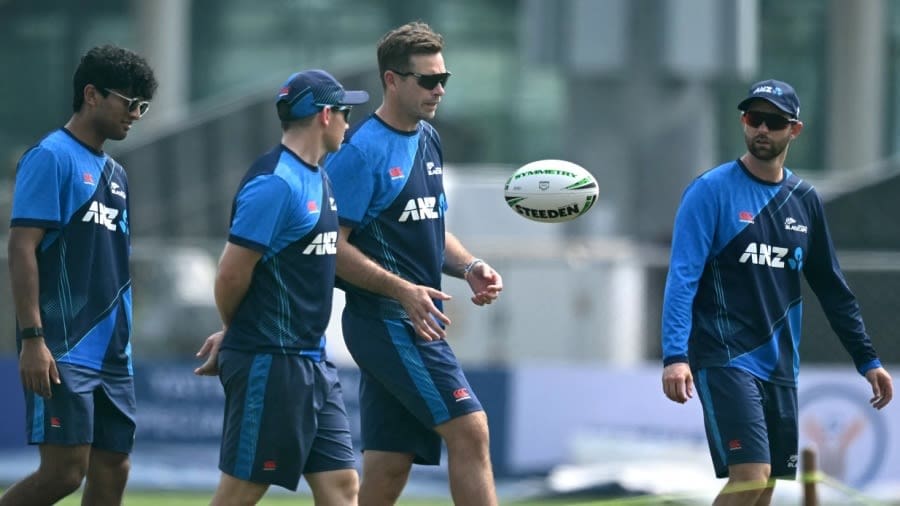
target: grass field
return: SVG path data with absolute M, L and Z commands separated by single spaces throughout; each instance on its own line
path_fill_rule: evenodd
M 127 506 L 195 506 L 208 505 L 213 493 L 205 493 L 155 492 L 127 492 L 123 504 Z M 259 504 L 261 506 L 288 506 L 313 506 L 312 497 L 304 495 L 291 495 L 278 493 L 265 496 Z M 420 501 L 401 502 L 401 504 L 407 504 L 411 506 L 438 506 L 451 505 L 451 502 L 441 501 L 424 502 Z M 81 496 L 71 496 L 57 504 L 63 506 L 80 506 Z
M 199 506 L 208 505 L 213 492 L 206 493 L 188 492 L 167 492 L 127 491 L 123 505 L 128 506 Z M 647 498 L 642 499 L 632 498 L 633 499 L 590 501 L 556 500 L 514 502 L 515 506 L 635 506 L 655 504 L 659 502 L 647 502 Z M 265 496 L 259 505 L 264 506 L 314 506 L 312 499 L 309 495 L 276 493 Z M 445 500 L 429 499 L 400 499 L 398 506 L 454 506 L 449 498 Z M 63 506 L 79 506 L 81 502 L 81 494 L 75 494 L 56 504 Z
M 672 498 L 641 496 L 618 499 L 590 500 L 560 499 L 556 500 L 502 501 L 500 503 L 512 506 L 660 506 L 695 505 L 701 502 Z M 123 506 L 204 506 L 209 504 L 212 493 L 184 492 L 127 491 Z M 300 494 L 275 493 L 264 497 L 259 506 L 314 506 L 311 496 Z M 398 506 L 454 506 L 449 498 L 445 500 L 431 499 L 400 499 Z M 848 497 L 843 498 L 847 500 L 834 501 L 824 500 L 819 504 L 830 505 L 866 504 L 876 506 L 900 506 L 900 502 L 858 501 L 854 502 Z M 63 506 L 80 506 L 81 494 L 75 494 L 58 503 Z M 785 504 L 792 505 L 802 503 L 793 501 Z

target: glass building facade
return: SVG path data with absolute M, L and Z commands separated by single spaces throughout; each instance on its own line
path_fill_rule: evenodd
M 95 44 L 113 43 L 144 52 L 162 40 L 184 60 L 176 120 L 153 124 L 168 111 L 160 98 L 125 143 L 108 143 L 107 148 L 126 163 L 134 192 L 135 234 L 171 239 L 210 238 L 220 249 L 235 184 L 260 146 L 277 141 L 278 127 L 271 102 L 279 83 L 297 69 L 320 67 L 371 91 L 375 108 L 379 95 L 374 46 L 388 29 L 411 20 L 423 19 L 446 37 L 445 59 L 452 76 L 435 122 L 442 136 L 446 162 L 467 171 L 489 165 L 515 166 L 538 158 L 569 158 L 583 145 L 607 157 L 598 164 L 602 200 L 588 218 L 552 230 L 571 232 L 578 226 L 589 236 L 604 225 L 666 247 L 672 215 L 682 188 L 693 174 L 744 152 L 736 106 L 752 81 L 773 76 L 793 83 L 801 95 L 805 128 L 802 139 L 792 144 L 788 165 L 822 178 L 833 164 L 828 153 L 857 147 L 852 139 L 876 138 L 881 141 L 870 159 L 891 164 L 900 148 L 900 93 L 900 2 L 884 0 L 551 0 L 147 0 L 0 0 L 0 220 L 7 222 L 15 163 L 23 151 L 47 132 L 63 124 L 71 113 L 71 78 L 80 55 Z M 574 37 L 564 22 L 573 22 L 571 9 L 599 6 L 629 11 L 622 23 L 601 18 L 596 30 L 619 28 L 640 51 L 620 50 L 627 57 L 660 58 L 666 14 L 651 18 L 649 12 L 715 5 L 756 5 L 753 74 L 698 77 L 655 69 L 639 69 L 653 84 L 628 81 L 630 74 L 581 75 L 575 84 L 565 49 Z M 882 80 L 884 98 L 878 102 L 883 117 L 864 128 L 845 123 L 846 115 L 833 112 L 836 104 L 851 108 L 863 102 L 866 93 L 852 90 L 836 99 L 834 90 L 844 69 L 834 58 L 834 41 L 847 32 L 864 38 L 868 30 L 882 45 L 873 79 Z M 640 103 L 650 91 L 658 109 L 644 107 L 640 114 L 628 108 L 636 102 L 597 108 L 599 101 L 615 102 L 606 91 L 621 92 L 624 87 L 641 88 L 621 95 Z M 844 30 L 854 11 L 878 6 L 866 29 Z M 239 121 L 219 115 L 244 103 L 255 103 Z M 590 60 L 593 51 L 614 54 L 617 48 L 580 47 L 579 58 Z M 661 286 L 648 289 L 648 314 L 653 314 Z M 176 81 L 160 75 L 160 95 L 170 92 Z M 858 212 L 844 229 L 864 230 Z M 635 129 L 634 136 L 621 143 L 617 136 L 622 129 Z M 611 212 L 600 208 L 618 199 L 625 204 Z M 0 319 L 12 328 L 11 303 Z M 733 27 L 715 25 L 724 41 Z M 893 313 L 887 311 L 884 327 L 894 328 Z M 578 21 L 590 34 L 592 19 Z M 472 193 L 467 201 L 494 198 Z M 482 229 L 486 220 L 479 214 L 473 221 Z M 872 247 L 861 241 L 848 244 L 856 248 Z M 701 149 L 705 156 L 680 156 Z M 696 12 L 687 12 L 688 30 Z M 10 351 L 12 344 L 8 339 L 0 351 Z M 0 287 L 10 285 L 0 273 Z M 711 132 L 691 137 L 701 129 Z
M 163 0 L 182 4 L 188 17 L 185 44 L 187 66 L 187 111 L 216 105 L 262 89 L 273 81 L 301 68 L 324 67 L 340 74 L 375 71 L 375 43 L 387 29 L 412 19 L 423 19 L 445 35 L 447 66 L 454 74 L 436 122 L 446 138 L 447 159 L 457 163 L 517 163 L 564 153 L 566 115 L 584 113 L 565 106 L 565 77 L 559 66 L 530 62 L 522 50 L 534 33 L 525 33 L 523 19 L 526 7 L 542 0 L 441 1 L 369 0 Z M 94 45 L 109 42 L 141 50 L 143 0 L 122 1 L 114 0 L 0 0 L 0 68 L 5 69 L 0 84 L 0 158 L 5 169 L 0 175 L 10 178 L 17 156 L 45 132 L 64 122 L 71 110 L 71 76 L 81 52 Z M 825 114 L 828 73 L 827 43 L 829 3 L 818 0 L 758 0 L 759 34 L 758 77 L 777 76 L 794 84 L 801 94 L 807 126 L 803 141 L 792 147 L 791 165 L 814 171 L 825 166 Z M 898 149 L 896 119 L 900 113 L 900 101 L 896 100 L 898 45 L 900 41 L 900 2 L 885 2 L 884 32 L 886 39 L 885 73 L 887 124 L 871 134 L 885 136 L 883 159 Z M 721 127 L 735 124 L 733 106 L 749 82 L 716 82 Z M 716 157 L 727 159 L 744 150 L 734 128 L 719 128 Z M 151 36 L 166 37 L 171 20 L 161 19 Z

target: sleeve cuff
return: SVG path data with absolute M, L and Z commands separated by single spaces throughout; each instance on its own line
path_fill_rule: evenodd
M 676 356 L 664 357 L 663 363 L 664 367 L 674 363 L 689 363 L 687 355 L 674 355 Z
M 864 376 L 870 370 L 877 368 L 882 367 L 882 365 L 879 359 L 875 359 L 863 365 L 858 367 L 857 369 L 860 374 Z

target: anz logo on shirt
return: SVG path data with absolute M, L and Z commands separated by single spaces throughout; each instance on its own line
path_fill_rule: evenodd
M 765 266 L 782 269 L 786 267 L 792 270 L 801 270 L 803 266 L 803 249 L 799 247 L 794 250 L 793 257 L 785 260 L 790 250 L 784 247 L 774 246 L 762 243 L 751 242 L 747 247 L 739 259 L 739 263 Z
M 86 222 L 93 223 L 104 227 L 110 231 L 115 231 L 119 229 L 126 235 L 129 233 L 127 211 L 123 212 L 120 220 L 117 223 L 115 218 L 119 217 L 119 209 L 109 207 L 98 201 L 92 201 L 87 211 L 83 216 L 81 221 Z
M 303 255 L 335 255 L 336 251 L 337 231 L 333 231 L 331 232 L 325 232 L 317 234 L 304 250 Z
M 414 198 L 408 200 L 398 220 L 399 222 L 431 220 L 439 219 L 443 216 L 444 202 L 445 197 L 442 193 L 439 197 L 434 197 L 430 196 Z

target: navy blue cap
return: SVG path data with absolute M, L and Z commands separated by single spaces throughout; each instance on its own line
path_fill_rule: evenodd
M 785 82 L 769 79 L 754 84 L 750 87 L 748 95 L 744 100 L 739 103 L 738 109 L 742 111 L 746 111 L 749 105 L 753 100 L 760 99 L 768 101 L 780 110 L 788 114 L 793 118 L 798 118 L 800 111 L 800 102 L 793 87 Z
M 324 70 L 314 69 L 295 73 L 283 84 L 276 98 L 276 104 L 286 100 L 291 106 L 288 116 L 279 116 L 284 121 L 303 118 L 316 114 L 326 105 L 336 106 L 343 105 L 358 105 L 368 102 L 369 94 L 365 91 L 348 91 L 330 74 Z

